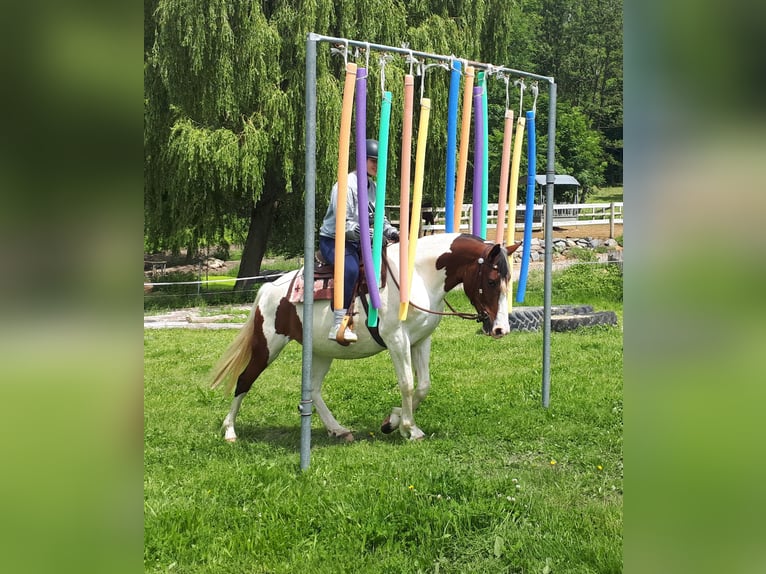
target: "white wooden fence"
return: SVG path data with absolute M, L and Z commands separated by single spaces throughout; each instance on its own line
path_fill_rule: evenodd
M 553 225 L 570 227 L 583 225 L 606 224 L 623 224 L 623 202 L 610 202 L 612 203 L 556 204 L 553 208 Z M 421 211 L 421 235 L 431 233 L 445 231 L 445 207 L 423 207 Z M 472 204 L 462 204 L 461 213 L 458 231 L 469 231 L 471 226 L 472 210 Z M 533 215 L 533 230 L 541 230 L 544 222 L 544 204 L 535 204 Z M 498 204 L 488 204 L 487 227 L 496 227 L 498 219 Z M 399 205 L 386 205 L 386 213 L 390 221 L 399 228 Z M 526 205 L 517 205 L 516 214 L 516 230 L 523 230 L 526 210 Z M 507 221 L 507 207 L 505 217 Z

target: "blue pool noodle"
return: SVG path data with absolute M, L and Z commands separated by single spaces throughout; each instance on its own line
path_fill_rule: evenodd
M 526 120 L 528 136 L 528 172 L 526 194 L 525 227 L 524 226 L 523 248 L 519 281 L 517 287 L 516 302 L 521 303 L 524 301 L 531 250 L 531 245 L 533 221 L 536 165 L 535 122 L 535 111 L 526 111 Z
M 445 197 L 445 229 L 447 233 L 454 232 L 454 198 L 456 182 L 456 176 L 457 120 L 460 80 L 462 65 L 460 61 L 453 61 L 451 70 L 448 103 L 446 182 Z

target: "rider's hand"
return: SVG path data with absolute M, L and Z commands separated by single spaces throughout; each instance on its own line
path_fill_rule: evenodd
M 400 237 L 399 231 L 393 227 L 389 227 L 384 233 L 384 237 L 388 240 L 392 242 L 398 242 Z
M 345 237 L 347 241 L 354 242 L 360 242 L 360 228 L 359 223 L 351 221 L 346 221 L 346 228 Z

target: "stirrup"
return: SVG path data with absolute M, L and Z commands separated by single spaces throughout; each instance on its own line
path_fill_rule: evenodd
M 332 329 L 330 333 L 329 338 L 334 340 L 340 344 L 346 346 L 358 340 L 357 335 L 349 328 L 350 315 L 345 315 L 340 324 Z

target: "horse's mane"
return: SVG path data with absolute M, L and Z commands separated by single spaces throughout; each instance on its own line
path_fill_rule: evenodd
M 501 246 L 501 252 L 502 256 L 498 259 L 497 263 L 498 267 L 498 271 L 502 278 L 507 281 L 511 278 L 511 272 L 510 267 L 508 263 L 508 256 L 507 252 L 505 248 Z
M 511 276 L 511 271 L 508 262 L 508 254 L 506 248 L 500 245 L 500 256 L 497 260 L 497 269 L 502 278 L 506 280 L 509 280 Z M 488 243 L 476 235 L 470 234 L 462 234 L 461 237 L 472 239 L 484 246 L 488 245 Z

